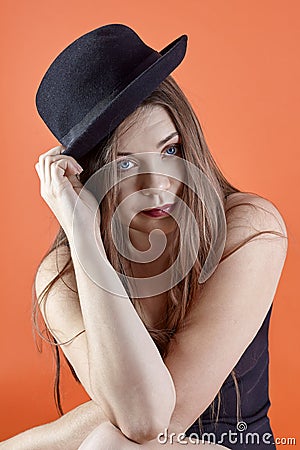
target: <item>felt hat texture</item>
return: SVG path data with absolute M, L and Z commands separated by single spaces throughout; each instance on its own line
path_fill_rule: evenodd
M 134 31 L 126 25 L 118 24 L 112 24 L 103 26 L 87 33 L 76 40 L 60 53 L 50 66 L 41 82 L 36 95 L 36 104 L 38 112 L 47 126 L 61 144 L 65 147 L 64 154 L 79 158 L 86 154 L 105 138 L 153 92 L 159 85 L 181 62 L 185 56 L 187 43 L 187 36 L 183 34 L 159 52 L 146 45 Z

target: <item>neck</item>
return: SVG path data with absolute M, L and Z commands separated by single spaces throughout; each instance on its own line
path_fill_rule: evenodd
M 140 261 L 131 261 L 130 264 L 134 276 L 139 277 L 149 277 L 157 275 L 165 271 L 170 265 L 170 260 L 171 252 L 173 248 L 171 244 L 174 242 L 175 237 L 175 233 L 162 234 L 162 233 L 155 230 L 151 233 L 151 244 L 149 237 L 150 237 L 149 233 L 143 233 L 139 231 L 130 229 L 130 239 L 133 246 L 137 251 L 142 253 L 133 254 L 134 260 L 136 255 L 140 255 Z

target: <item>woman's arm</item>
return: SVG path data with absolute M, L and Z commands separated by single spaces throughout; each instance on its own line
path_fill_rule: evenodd
M 95 241 L 89 236 L 84 236 L 81 242 L 76 241 L 76 250 L 74 243 L 70 239 L 70 246 L 86 336 L 89 365 L 89 374 L 93 399 L 102 407 L 113 423 L 119 427 L 125 435 L 134 440 L 142 441 L 156 435 L 162 427 L 167 427 L 175 405 L 175 391 L 171 377 L 152 339 L 138 315 L 126 293 L 115 271 L 106 258 L 101 258 L 95 248 Z M 82 266 L 85 254 L 88 259 L 98 271 L 97 279 L 105 289 L 100 287 L 89 278 Z M 118 287 L 123 297 L 111 293 Z M 79 257 L 77 252 L 81 245 L 84 250 Z
M 161 445 L 156 438 L 143 444 L 138 444 L 127 439 L 120 430 L 110 423 L 100 407 L 92 401 L 90 401 L 77 407 L 55 421 L 26 431 L 0 443 L 0 450 L 77 450 L 80 446 L 80 450 L 88 449 L 93 450 L 106 450 L 109 448 L 126 450 L 147 449 L 157 450 L 162 444 L 164 449 L 179 449 L 184 445 L 190 448 L 194 448 L 194 444 L 188 440 L 187 444 L 182 444 L 183 436 L 172 437 L 168 434 L 168 442 L 164 443 L 165 438 L 161 438 Z M 219 445 L 213 445 L 212 448 L 227 448 Z
M 278 236 L 267 232 L 256 237 L 223 260 L 203 287 L 200 297 L 193 305 L 187 318 L 187 325 L 176 335 L 176 339 L 171 341 L 169 352 L 164 361 L 170 372 L 176 389 L 176 405 L 168 428 L 170 432 L 179 433 L 188 429 L 213 401 L 222 385 L 258 332 L 272 304 L 280 278 L 287 252 L 287 232 L 284 221 L 276 207 L 269 200 L 249 194 L 240 194 L 229 197 L 227 208 L 235 206 L 228 215 L 227 223 L 228 227 L 224 255 L 228 254 L 240 244 L 257 232 L 270 231 L 282 234 Z
M 169 417 L 163 425 L 161 418 L 169 404 L 169 399 L 172 392 L 168 391 L 169 374 L 156 348 L 147 348 L 147 340 L 143 341 L 144 331 L 150 337 L 139 318 L 137 328 L 135 324 L 137 314 L 131 305 L 125 305 L 125 299 L 111 296 L 111 302 L 105 305 L 105 300 L 109 301 L 109 294 L 104 298 L 96 295 L 99 289 L 84 273 L 83 280 L 86 276 L 85 298 L 88 304 L 86 316 L 99 323 L 98 327 L 102 334 L 103 344 L 96 344 L 96 334 L 84 332 L 69 343 L 60 347 L 74 368 L 79 379 L 91 398 L 102 407 L 111 422 L 121 429 L 123 433 L 131 439 L 140 442 L 151 439 L 157 435 L 159 431 L 168 425 Z M 84 306 L 74 291 L 76 287 L 75 273 L 70 271 L 54 284 L 45 300 L 40 306 L 48 328 L 58 341 L 64 343 L 84 329 L 88 329 L 90 325 L 83 322 Z M 36 277 L 36 294 L 40 294 L 44 288 L 57 274 L 55 250 L 43 260 Z M 91 373 L 91 357 L 101 361 L 104 356 L 103 366 L 96 362 L 100 372 L 97 380 L 96 393 L 92 383 L 92 375 L 96 376 L 95 370 Z M 57 249 L 58 267 L 63 267 L 69 255 L 69 251 L 66 247 Z M 88 337 L 94 345 L 92 355 L 88 353 Z M 168 378 L 160 377 L 161 368 L 162 364 Z M 84 296 L 77 281 L 81 299 Z M 117 318 L 120 313 L 125 324 Z M 94 302 L 99 308 L 92 308 Z M 79 271 L 83 271 L 78 261 Z M 97 352 L 102 354 L 97 359 Z M 109 401 L 109 395 L 111 399 L 112 407 Z M 173 414 L 170 408 L 169 415 Z M 159 400 L 162 407 L 160 411 Z
M 79 199 L 80 185 L 74 174 L 78 169 L 78 164 L 70 157 L 59 155 L 60 148 L 55 148 L 40 157 L 39 162 L 36 166 L 41 182 L 41 194 L 64 228 L 69 242 L 78 292 L 78 298 L 71 298 L 71 292 L 60 284 L 52 288 L 47 298 L 47 310 L 42 311 L 50 330 L 59 342 L 64 342 L 76 334 L 76 328 L 80 322 L 85 330 L 85 336 L 80 336 L 71 344 L 62 347 L 86 390 L 94 401 L 99 404 L 112 423 L 120 428 L 125 435 L 140 442 L 153 438 L 160 430 L 168 425 L 175 403 L 175 391 L 171 376 L 146 328 L 134 308 L 124 288 L 115 271 L 106 258 L 99 227 L 94 228 L 97 203 L 87 190 L 83 189 Z M 50 268 L 49 261 L 40 266 L 36 279 L 37 295 L 57 273 L 56 261 L 50 259 Z M 74 240 L 74 218 L 78 220 L 75 224 L 80 231 Z M 78 204 L 77 214 L 73 215 L 75 208 Z M 88 275 L 82 265 L 89 268 Z M 98 284 L 92 280 L 97 279 Z
M 25 431 L 7 440 L 0 443 L 0 448 L 4 450 L 54 450 L 58 449 L 71 450 L 77 450 L 80 445 L 89 434 L 100 424 L 107 422 L 108 424 L 108 419 L 99 406 L 92 400 L 77 407 L 56 420 L 47 424 L 36 427 Z
M 209 441 L 201 442 L 200 438 L 185 437 L 183 433 L 175 435 L 175 433 L 172 435 L 167 433 L 162 437 L 140 444 L 130 441 L 115 427 L 110 422 L 105 422 L 99 426 L 87 437 L 78 450 L 105 450 L 109 449 L 136 450 L 138 449 L 143 450 L 158 450 L 159 448 L 172 450 L 181 449 L 183 445 L 188 449 L 195 448 L 195 444 L 199 448 L 204 450 L 208 448 L 212 450 L 223 449 L 227 449 L 228 448 L 216 443 L 210 443 Z

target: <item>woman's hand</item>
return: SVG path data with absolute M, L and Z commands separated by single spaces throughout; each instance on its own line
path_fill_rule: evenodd
M 73 214 L 76 206 L 77 218 L 83 226 L 96 226 L 100 231 L 100 215 L 99 206 L 93 194 L 84 187 L 76 175 L 82 172 L 82 168 L 73 157 L 60 154 L 63 146 L 57 146 L 39 156 L 39 162 L 34 166 L 40 179 L 40 192 L 42 197 L 55 215 L 68 237 L 72 237 L 73 219 Z

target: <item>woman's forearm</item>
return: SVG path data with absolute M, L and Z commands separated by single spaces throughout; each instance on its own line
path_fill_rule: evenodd
M 120 448 L 123 450 L 150 449 L 156 450 L 161 447 L 173 449 L 180 448 L 184 445 L 189 448 L 194 448 L 195 444 L 182 436 L 178 435 L 172 437 L 171 433 L 161 432 L 160 437 L 141 443 L 132 442 L 108 420 L 101 408 L 93 401 L 89 401 L 77 407 L 53 422 L 30 429 L 11 438 L 5 441 L 0 443 L 0 450 L 77 450 L 80 445 L 80 450 L 88 450 L 114 448 Z M 208 444 L 202 444 L 197 441 L 197 446 L 206 448 Z M 219 445 L 210 445 L 211 448 L 227 448 Z M 183 444 L 183 440 L 188 442 Z
M 76 240 L 76 247 L 70 238 L 70 247 L 75 273 L 83 318 L 87 337 L 91 388 L 94 400 L 102 407 L 112 423 L 118 426 L 131 440 L 144 433 L 147 438 L 155 435 L 158 430 L 167 427 L 175 405 L 175 391 L 172 379 L 152 339 L 133 306 L 117 274 L 106 258 L 102 242 L 100 237 L 96 248 L 94 237 L 85 235 L 82 239 Z
M 77 450 L 80 445 L 89 434 L 100 424 L 108 421 L 108 419 L 100 407 L 92 400 L 77 407 L 64 415 L 60 418 L 50 423 L 27 430 L 7 440 L 0 443 L 0 450 L 57 450 L 61 449 L 66 450 Z
M 156 450 L 160 448 L 165 449 L 180 449 L 183 445 L 189 449 L 197 447 L 205 449 L 210 448 L 211 450 L 216 449 L 226 449 L 228 448 L 218 444 L 211 443 L 208 441 L 201 441 L 199 436 L 184 437 L 184 433 L 166 433 L 166 430 L 154 439 L 140 444 L 129 440 L 113 425 L 109 422 L 105 422 L 96 427 L 88 437 L 84 441 L 81 445 L 78 450 L 106 450 L 109 448 L 113 449 L 132 450 L 144 449 L 145 450 Z

